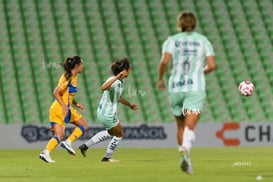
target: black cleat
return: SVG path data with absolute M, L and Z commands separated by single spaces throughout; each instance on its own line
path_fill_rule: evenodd
M 85 156 L 86 158 L 86 153 L 88 149 L 89 148 L 85 145 L 87 144 L 83 144 L 79 146 L 79 148 L 84 158 Z
M 109 158 L 104 157 L 101 161 L 104 162 L 119 162 L 119 160 L 117 160 Z
M 107 158 L 105 157 L 100 161 L 105 162 L 109 162 L 109 159 L 111 158 Z

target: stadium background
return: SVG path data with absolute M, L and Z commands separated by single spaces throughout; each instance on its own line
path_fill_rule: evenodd
M 17 124 L 23 125 L 32 124 L 48 124 L 48 110 L 51 103 L 54 99 L 52 93 L 63 70 L 59 65 L 68 56 L 79 55 L 84 59 L 85 69 L 79 79 L 79 92 L 75 98 L 86 106 L 86 110 L 83 114 L 89 121 L 89 125 L 98 124 L 96 117 L 96 110 L 101 94 L 100 86 L 109 75 L 109 68 L 113 59 L 125 56 L 131 60 L 133 67 L 131 75 L 126 81 L 124 93 L 124 97 L 139 105 L 139 110 L 136 114 L 120 106 L 119 117 L 124 124 L 164 124 L 173 123 L 173 119 L 168 107 L 167 92 L 158 91 L 156 87 L 158 65 L 161 55 L 161 46 L 168 35 L 176 33 L 176 17 L 180 10 L 190 10 L 195 12 L 198 20 L 197 31 L 206 35 L 212 43 L 216 52 L 217 70 L 211 74 L 207 75 L 207 99 L 200 123 L 210 122 L 214 123 L 235 122 L 271 122 L 273 118 L 272 108 L 273 102 L 271 87 L 273 79 L 271 75 L 273 51 L 272 47 L 273 35 L 273 2 L 268 0 L 169 0 L 86 0 L 0 0 L 0 60 L 0 124 L 6 126 Z M 244 80 L 251 80 L 256 86 L 254 96 L 246 98 L 239 95 L 237 88 L 239 83 Z

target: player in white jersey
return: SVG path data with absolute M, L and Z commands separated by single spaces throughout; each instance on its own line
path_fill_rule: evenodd
M 164 89 L 165 87 L 163 76 L 166 71 L 168 62 L 172 60 L 172 70 L 168 85 L 169 101 L 171 106 L 171 110 L 175 118 L 177 125 L 177 135 L 178 149 L 181 154 L 180 165 L 182 170 L 188 174 L 192 173 L 192 166 L 190 160 L 190 150 L 195 139 L 195 135 L 194 131 L 200 116 L 206 96 L 205 88 L 206 88 L 205 78 L 204 74 L 209 73 L 215 69 L 216 65 L 214 57 L 214 51 L 212 46 L 208 39 L 203 35 L 194 31 L 196 24 L 196 16 L 191 12 L 181 12 L 177 18 L 177 27 L 180 32 L 168 38 L 164 43 L 162 49 L 162 57 L 160 63 L 158 82 L 158 89 Z
M 123 136 L 122 127 L 117 117 L 117 111 L 119 102 L 127 106 L 133 110 L 137 110 L 138 108 L 137 104 L 132 104 L 126 100 L 122 97 L 123 85 L 123 79 L 129 75 L 130 71 L 130 64 L 127 58 L 122 58 L 121 60 L 114 62 L 111 68 L 113 76 L 109 77 L 106 81 L 101 87 L 103 91 L 103 94 L 98 107 L 97 112 L 97 116 L 99 120 L 104 126 L 106 130 L 99 132 L 86 142 L 79 147 L 83 156 L 86 157 L 86 153 L 89 147 L 96 144 L 106 140 L 112 138 L 107 148 L 106 153 L 102 160 L 104 162 L 116 162 L 116 160 L 112 159 L 112 155 L 121 140 Z

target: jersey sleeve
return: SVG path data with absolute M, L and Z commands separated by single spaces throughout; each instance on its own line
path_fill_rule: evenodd
M 174 47 L 174 42 L 169 36 L 168 39 L 163 43 L 162 50 L 162 54 L 167 52 L 171 54 L 173 54 L 174 50 L 175 45 Z
M 59 80 L 57 88 L 58 86 L 61 90 L 65 90 L 68 86 L 68 82 L 65 78 L 64 75 L 62 75 Z
M 211 43 L 207 38 L 206 41 L 205 48 L 206 52 L 206 56 L 214 56 L 215 55 L 214 50 Z
M 114 91 L 114 98 L 118 100 L 119 100 L 120 97 L 122 93 L 122 82 L 120 80 L 116 80 L 111 86 L 111 87 Z

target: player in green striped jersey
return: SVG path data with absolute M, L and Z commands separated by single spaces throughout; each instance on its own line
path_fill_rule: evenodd
M 103 94 L 98 107 L 97 112 L 97 116 L 99 120 L 104 126 L 106 130 L 99 132 L 94 136 L 86 142 L 78 147 L 85 158 L 86 154 L 89 147 L 93 145 L 101 142 L 110 138 L 112 138 L 109 144 L 105 155 L 102 160 L 104 162 L 115 162 L 117 161 L 111 158 L 113 153 L 117 147 L 123 136 L 122 127 L 117 117 L 117 111 L 119 102 L 127 106 L 135 111 L 139 108 L 136 104 L 132 104 L 122 97 L 123 85 L 123 79 L 129 76 L 130 70 L 130 64 L 127 58 L 123 58 L 120 60 L 114 62 L 111 68 L 113 76 L 109 77 L 106 81 L 101 87 Z
M 215 69 L 216 67 L 214 56 L 214 51 L 212 46 L 208 39 L 203 35 L 194 31 L 196 24 L 196 16 L 191 12 L 181 12 L 177 18 L 177 26 L 180 32 L 168 38 L 164 43 L 162 49 L 162 57 L 160 63 L 158 82 L 159 89 L 164 89 L 165 87 L 163 76 L 166 71 L 168 62 L 172 60 L 172 71 L 170 76 L 168 85 L 169 99 L 171 110 L 177 123 L 177 133 L 178 149 L 181 154 L 181 162 L 180 164 L 183 171 L 187 173 L 192 173 L 192 168 L 190 160 L 190 150 L 195 139 L 195 135 L 194 131 L 200 116 L 206 96 L 205 87 L 206 86 L 204 74 L 209 73 Z

